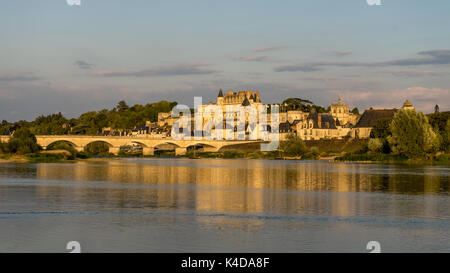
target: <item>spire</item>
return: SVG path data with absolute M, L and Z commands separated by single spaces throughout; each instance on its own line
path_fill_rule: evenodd
M 223 97 L 223 93 L 221 88 L 218 95 L 218 97 Z
M 245 98 L 242 104 L 242 106 L 249 106 L 250 104 L 249 100 L 248 99 L 246 95 Z

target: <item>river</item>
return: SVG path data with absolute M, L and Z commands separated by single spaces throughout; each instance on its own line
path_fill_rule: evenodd
M 368 252 L 365 247 L 370 240 L 380 242 L 382 252 L 450 252 L 450 168 L 446 166 L 418 166 L 350 163 L 332 163 L 324 161 L 233 160 L 160 158 L 156 159 L 121 159 L 48 164 L 0 164 L 0 252 L 67 252 L 66 245 L 70 240 L 79 242 L 83 252 Z

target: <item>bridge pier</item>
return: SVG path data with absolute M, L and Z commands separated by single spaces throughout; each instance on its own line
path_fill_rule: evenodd
M 84 147 L 81 147 L 77 146 L 79 147 L 74 147 L 77 152 L 83 152 L 84 151 Z
M 183 147 L 185 148 L 175 148 L 175 154 L 176 156 L 185 155 L 187 152 L 187 148 Z
M 109 153 L 111 153 L 115 155 L 119 155 L 120 149 L 120 147 L 110 147 L 109 149 Z
M 154 154 L 155 148 L 153 147 L 143 147 L 143 155 L 146 156 L 153 156 Z

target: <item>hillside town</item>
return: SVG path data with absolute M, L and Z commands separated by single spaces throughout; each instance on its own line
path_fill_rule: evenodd
M 414 109 L 413 105 L 408 99 L 400 108 L 386 109 L 377 109 L 371 108 L 364 111 L 362 115 L 351 111 L 347 103 L 339 96 L 336 102 L 331 102 L 326 112 L 318 112 L 313 106 L 307 112 L 299 109 L 298 105 L 277 104 L 280 110 L 278 119 L 279 127 L 279 136 L 280 140 L 285 140 L 288 135 L 293 134 L 304 140 L 339 139 L 365 139 L 369 138 L 373 127 L 377 121 L 385 119 L 392 119 L 399 109 Z M 108 127 L 103 128 L 102 135 L 107 136 L 130 136 L 156 138 L 169 138 L 171 133 L 171 129 L 174 124 L 180 117 L 172 117 L 172 112 L 160 112 L 158 115 L 158 120 L 154 122 L 147 121 L 145 126 L 137 126 L 133 129 L 129 130 L 119 129 Z M 237 124 L 227 125 L 226 120 L 230 115 L 234 114 L 234 121 L 237 121 L 237 113 L 227 113 L 227 106 L 269 106 L 262 103 L 261 96 L 260 91 L 252 91 L 248 90 L 236 92 L 232 90 L 225 94 L 220 90 L 215 103 L 211 102 L 206 105 L 201 105 L 198 110 L 203 113 L 206 107 L 210 105 L 220 106 L 224 114 L 224 129 L 228 128 L 235 132 L 237 131 Z M 268 129 L 266 130 L 271 131 L 271 122 L 270 115 L 267 115 Z M 203 126 L 212 118 L 203 116 L 202 121 Z M 192 116 L 192 129 L 194 126 L 194 117 Z M 246 126 L 246 134 L 250 128 Z

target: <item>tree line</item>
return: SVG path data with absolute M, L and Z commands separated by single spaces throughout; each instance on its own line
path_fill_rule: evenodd
M 161 101 L 144 105 L 137 104 L 131 107 L 124 101 L 120 101 L 112 110 L 105 109 L 98 111 L 92 111 L 84 113 L 77 118 L 73 118 L 69 119 L 65 117 L 60 113 L 45 116 L 41 115 L 31 122 L 25 121 L 19 121 L 13 123 L 3 120 L 0 125 L 0 135 L 10 135 L 17 130 L 21 128 L 28 128 L 33 135 L 62 135 L 66 134 L 83 135 L 100 135 L 103 127 L 110 127 L 114 129 L 119 129 L 128 130 L 132 129 L 136 126 L 144 126 L 147 121 L 156 122 L 158 117 L 158 113 L 163 112 L 170 112 L 177 102 Z

